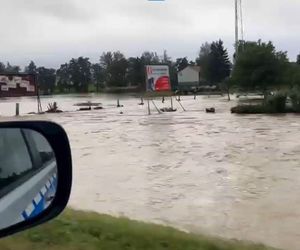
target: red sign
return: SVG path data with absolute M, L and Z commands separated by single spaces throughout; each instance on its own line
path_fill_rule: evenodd
M 155 87 L 155 91 L 169 91 L 170 89 L 170 78 L 167 76 L 161 76 L 163 77 L 159 77 L 156 82 Z
M 170 91 L 171 89 L 171 85 L 169 73 L 169 67 L 166 65 L 150 65 L 146 66 L 146 77 L 147 85 L 146 87 L 147 91 L 155 92 L 156 91 Z
M 0 97 L 10 97 L 31 96 L 35 96 L 37 95 L 37 91 L 36 80 L 35 75 L 31 74 L 0 74 Z

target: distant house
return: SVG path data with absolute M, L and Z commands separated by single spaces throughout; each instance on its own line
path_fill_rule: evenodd
M 199 66 L 195 66 L 189 65 L 184 69 L 178 72 L 178 90 L 183 91 L 188 91 L 195 90 L 200 87 L 201 79 L 201 67 Z

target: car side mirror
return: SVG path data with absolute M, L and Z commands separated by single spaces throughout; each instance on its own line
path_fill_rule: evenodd
M 64 130 L 58 125 L 52 122 L 38 121 L 26 121 L 22 122 L 8 122 L 0 123 L 0 238 L 27 229 L 45 222 L 53 218 L 63 211 L 68 201 L 70 193 L 72 180 L 72 166 L 71 153 L 68 138 Z

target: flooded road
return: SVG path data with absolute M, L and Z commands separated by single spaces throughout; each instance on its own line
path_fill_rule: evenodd
M 63 114 L 45 115 L 33 119 L 50 119 L 62 125 L 68 132 L 71 143 L 74 167 L 74 181 L 70 203 L 71 207 L 170 225 L 189 231 L 231 238 L 260 242 L 276 247 L 295 250 L 300 248 L 300 117 L 295 115 L 273 116 L 256 115 L 240 116 L 229 114 L 230 107 L 235 105 L 235 101 L 228 103 L 224 98 L 210 97 L 199 97 L 196 101 L 191 97 L 182 97 L 182 104 L 188 112 L 183 111 L 175 101 L 178 112 L 158 115 L 152 107 L 153 115 L 147 116 L 147 106 L 137 106 L 140 100 L 132 97 L 122 97 L 121 102 L 125 107 L 116 109 L 116 96 L 63 96 L 53 98 L 43 99 L 43 108 L 49 101 L 57 101 L 60 109 L 72 111 Z M 21 114 L 36 110 L 34 100 L 25 98 L 0 102 L 0 114 L 5 115 L 13 115 L 15 101 L 21 101 Z M 77 112 L 74 103 L 88 100 L 102 102 L 105 109 L 97 111 Z M 206 114 L 203 109 L 214 106 L 217 110 L 217 114 Z M 161 101 L 155 101 L 159 107 L 170 106 L 168 99 L 164 105 Z

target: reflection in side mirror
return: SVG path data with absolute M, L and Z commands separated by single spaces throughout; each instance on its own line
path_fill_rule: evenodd
M 47 209 L 54 199 L 56 194 L 57 182 L 57 167 L 55 155 L 50 145 L 45 137 L 39 133 L 30 129 L 8 128 L 0 128 L 0 219 L 0 230 L 11 226 L 35 217 Z

